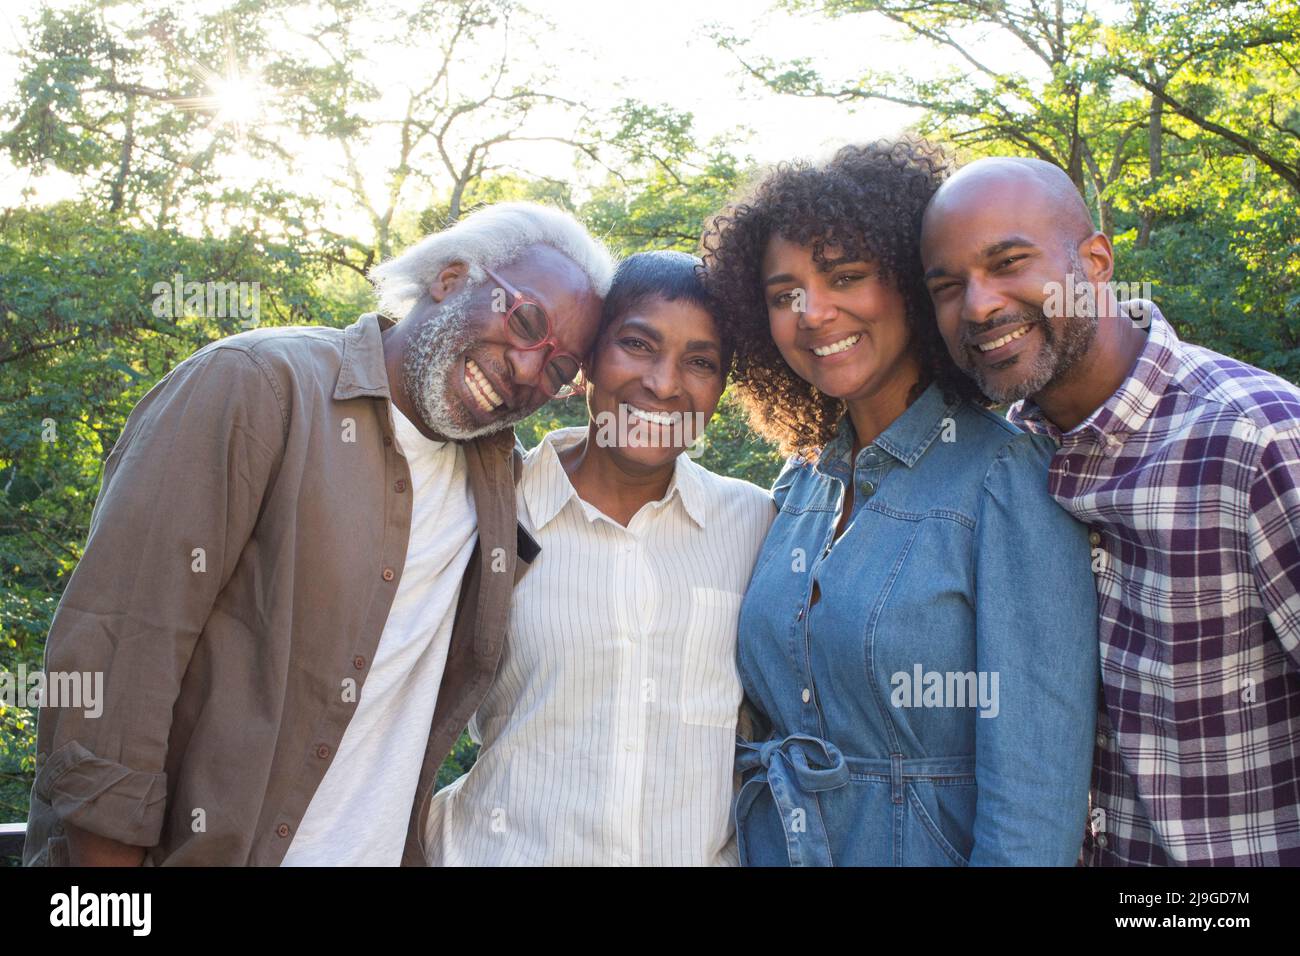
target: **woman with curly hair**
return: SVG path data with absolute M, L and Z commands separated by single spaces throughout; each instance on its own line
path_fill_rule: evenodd
M 702 244 L 709 289 L 724 308 L 719 320 L 736 343 L 734 382 L 754 428 L 792 456 L 772 488 L 779 511 L 751 577 L 740 616 L 739 671 L 763 732 L 739 744 L 736 768 L 745 775 L 735 808 L 738 849 L 746 865 L 1070 865 L 1078 856 L 1085 825 L 1099 671 L 1096 605 L 1086 530 L 1055 505 L 1046 490 L 1050 446 L 988 410 L 973 383 L 952 362 L 937 331 L 917 252 L 922 212 L 950 168 L 943 152 L 917 138 L 842 148 L 827 164 L 782 164 L 707 225 Z

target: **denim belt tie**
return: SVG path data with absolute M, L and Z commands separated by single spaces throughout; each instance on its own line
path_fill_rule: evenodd
M 738 845 L 744 859 L 744 838 L 740 825 L 765 785 L 770 790 L 781 820 L 791 866 L 832 866 L 830 847 L 816 794 L 848 785 L 849 768 L 841 751 L 832 743 L 810 735 L 793 734 L 781 740 L 771 740 L 761 743 L 738 741 L 736 771 L 743 773 L 758 767 L 760 771 L 745 782 L 738 793 L 734 812 Z
M 746 858 L 743 822 L 765 786 L 770 791 L 783 827 L 790 866 L 833 866 L 830 846 L 817 794 L 847 786 L 852 772 L 864 780 L 889 784 L 891 803 L 903 805 L 908 780 L 975 780 L 975 762 L 972 756 L 907 758 L 898 753 L 885 757 L 846 757 L 833 743 L 810 735 L 793 734 L 785 738 L 756 743 L 737 740 L 736 771 L 742 773 L 758 768 L 758 772 L 741 786 L 733 810 L 737 842 L 742 861 Z

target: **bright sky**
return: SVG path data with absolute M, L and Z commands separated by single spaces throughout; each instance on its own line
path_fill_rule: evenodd
M 707 33 L 711 24 L 751 39 L 748 49 L 779 59 L 809 57 L 826 79 L 850 78 L 866 68 L 933 73 L 953 64 L 923 44 L 901 40 L 888 24 L 860 15 L 834 23 L 772 11 L 766 2 L 703 3 L 698 0 L 657 0 L 652 4 L 612 4 L 605 0 L 534 0 L 533 6 L 556 26 L 541 42 L 543 62 L 554 73 L 553 89 L 598 108 L 628 96 L 693 112 L 699 141 L 740 129 L 750 131 L 742 149 L 761 162 L 825 154 L 840 144 L 895 133 L 917 118 L 917 111 L 875 101 L 853 110 L 832 102 L 774 95 L 744 76 L 732 55 L 716 46 Z M 59 173 L 35 177 L 0 158 L 0 205 L 17 205 L 23 187 L 35 187 L 38 202 L 73 194 L 75 184 Z M 535 173 L 570 180 L 575 176 L 571 151 L 548 144 L 515 144 L 502 158 Z M 21 15 L 32 12 L 33 4 L 22 4 L 0 11 L 0 90 L 12 90 L 18 66 L 12 52 L 22 43 Z M 381 76 L 388 79 L 394 95 L 420 81 L 430 59 L 410 48 L 383 53 Z M 332 224 L 350 231 L 364 233 L 364 218 Z M 304 151 L 302 176 L 315 176 L 309 149 Z M 377 180 L 388 157 L 371 157 Z M 998 37 L 991 52 L 995 61 L 1005 41 Z M 198 0 L 206 8 L 219 5 L 211 0 Z
M 744 75 L 735 58 L 709 38 L 709 25 L 719 24 L 725 32 L 751 38 L 749 48 L 777 59 L 808 57 L 829 77 L 850 77 L 869 64 L 876 68 L 902 68 L 918 54 L 916 47 L 870 31 L 873 21 L 855 17 L 850 30 L 812 18 L 772 12 L 764 2 L 703 3 L 698 0 L 663 0 L 641 8 L 582 0 L 559 0 L 544 5 L 545 13 L 574 44 L 596 51 L 597 56 L 565 64 L 576 85 L 612 102 L 627 93 L 648 101 L 662 101 L 692 112 L 703 138 L 742 126 L 754 131 L 748 147 L 761 162 L 822 153 L 836 145 L 897 131 L 915 119 L 917 111 L 882 103 L 854 113 L 832 102 L 774 95 Z

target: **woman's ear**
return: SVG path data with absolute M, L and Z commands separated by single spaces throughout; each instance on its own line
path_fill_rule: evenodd
M 579 374 L 579 379 L 584 383 L 584 387 L 589 386 L 593 379 L 599 353 L 606 344 L 606 335 L 603 331 L 597 337 L 590 350 L 581 363 Z

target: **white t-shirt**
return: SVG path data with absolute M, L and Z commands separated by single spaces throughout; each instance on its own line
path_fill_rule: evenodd
M 464 448 L 457 443 L 429 441 L 396 407 L 391 405 L 397 447 L 408 460 L 413 498 L 410 536 L 400 581 L 369 673 L 338 750 L 306 812 L 282 865 L 399 865 L 448 651 L 458 596 L 477 533 L 476 515 L 468 482 Z

